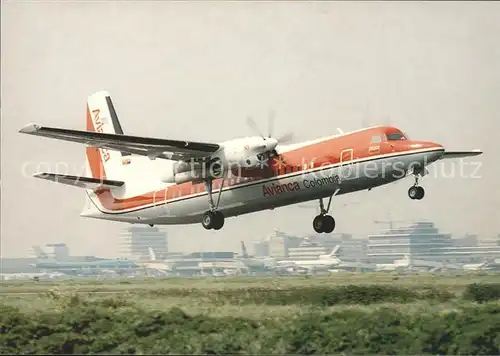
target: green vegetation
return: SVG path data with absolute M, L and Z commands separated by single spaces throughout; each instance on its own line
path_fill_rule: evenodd
M 468 285 L 464 293 L 464 299 L 475 301 L 481 303 L 494 300 L 500 300 L 500 283 L 482 284 L 475 283 Z
M 157 289 L 148 293 L 160 296 L 187 297 L 195 297 L 202 298 L 207 302 L 216 305 L 234 304 L 239 305 L 251 304 L 256 305 L 289 305 L 294 304 L 303 305 L 330 306 L 340 304 L 369 304 L 386 302 L 397 303 L 406 303 L 419 300 L 433 300 L 444 301 L 452 299 L 455 295 L 446 291 L 440 291 L 428 286 L 416 291 L 403 287 L 396 287 L 388 285 L 343 285 L 334 287 L 330 286 L 319 286 L 304 288 L 297 287 L 285 288 L 254 288 L 215 290 L 208 291 L 197 289 Z
M 54 284 L 42 282 L 6 283 L 0 287 L 0 354 L 123 353 L 270 354 L 331 354 L 335 353 L 372 354 L 500 354 L 500 280 L 498 275 L 433 276 L 429 275 L 403 276 L 371 274 L 345 274 L 328 277 L 299 277 L 277 278 L 171 279 L 140 281 L 131 280 L 114 282 L 63 282 Z

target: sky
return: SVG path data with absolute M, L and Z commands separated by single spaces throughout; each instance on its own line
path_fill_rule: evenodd
M 31 178 L 37 170 L 82 175 L 85 149 L 82 145 L 19 134 L 18 130 L 29 122 L 84 130 L 86 96 L 101 90 L 109 91 L 126 134 L 214 142 L 254 134 L 245 123 L 246 116 L 253 116 L 263 131 L 267 130 L 267 114 L 270 109 L 276 111 L 275 136 L 293 130 L 298 141 L 335 134 L 337 126 L 346 132 L 378 124 L 395 125 L 414 139 L 438 142 L 451 150 L 483 149 L 483 156 L 442 162 L 430 168 L 430 174 L 420 181 L 427 194 L 421 202 L 408 199 L 407 190 L 414 183 L 410 178 L 382 187 L 333 198 L 331 213 L 337 221 L 336 232 L 352 233 L 359 238 L 388 227 L 374 220 L 414 221 L 422 219 L 434 222 L 441 231 L 458 237 L 472 232 L 486 239 L 500 234 L 499 128 L 500 90 L 500 3 L 496 2 L 220 2 L 34 2 L 4 1 L 1 13 L 2 36 L 1 219 L 1 255 L 5 257 L 28 256 L 31 245 L 66 242 L 74 254 L 91 254 L 109 257 L 118 256 L 119 232 L 130 225 L 78 217 L 84 203 L 84 192 L 80 189 Z M 249 244 L 272 233 L 275 228 L 293 235 L 311 234 L 316 202 L 309 202 L 310 210 L 292 206 L 229 218 L 221 231 L 206 231 L 200 224 L 168 227 L 170 249 L 177 251 L 239 250 L 240 239 Z

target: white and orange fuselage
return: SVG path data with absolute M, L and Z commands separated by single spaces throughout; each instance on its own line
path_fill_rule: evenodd
M 87 175 L 82 177 L 52 173 L 36 173 L 36 177 L 85 188 L 87 203 L 81 216 L 143 224 L 186 224 L 202 222 L 205 228 L 221 229 L 225 217 L 230 217 L 372 188 L 404 178 L 407 174 L 422 175 L 426 166 L 442 158 L 466 157 L 482 154 L 478 151 L 449 152 L 436 143 L 411 140 L 397 128 L 386 126 L 374 127 L 290 145 L 279 145 L 280 140 L 269 137 L 246 137 L 219 143 L 196 142 L 125 135 L 108 92 L 100 91 L 88 97 L 86 113 L 86 131 L 29 124 L 21 129 L 21 133 L 86 144 Z M 183 171 L 189 158 L 193 162 L 203 160 L 221 165 L 222 171 L 230 173 L 223 179 L 213 176 L 195 179 L 191 172 Z M 312 223 L 316 231 L 331 232 L 335 225 L 333 218 L 325 215 L 329 208 L 325 209 L 320 201 L 322 212 Z M 411 199 L 422 199 L 424 192 L 417 180 L 408 193 Z M 218 204 L 211 199 L 215 194 Z
M 279 156 L 272 159 L 264 170 L 250 170 L 241 172 L 245 177 L 230 175 L 226 180 L 220 198 L 219 210 L 227 217 L 235 216 L 330 196 L 338 189 L 337 195 L 368 189 L 395 181 L 406 176 L 406 171 L 416 163 L 427 165 L 439 159 L 445 149 L 439 144 L 409 140 L 387 141 L 387 134 L 402 134 L 398 129 L 391 127 L 377 127 L 277 148 Z M 122 175 L 126 183 L 123 187 L 104 189 L 96 192 L 86 191 L 91 203 L 82 216 L 130 222 L 154 224 L 181 224 L 198 223 L 207 208 L 207 192 L 203 183 L 165 184 L 159 178 L 173 162 L 154 160 L 138 156 L 124 158 Z M 86 153 L 90 170 L 95 178 L 107 178 L 102 151 L 98 148 L 88 147 Z M 216 179 L 213 183 L 213 194 L 217 193 L 222 179 Z

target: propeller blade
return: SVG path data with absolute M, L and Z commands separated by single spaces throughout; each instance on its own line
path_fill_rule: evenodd
M 268 137 L 272 137 L 273 132 L 274 128 L 275 111 L 271 109 L 270 108 L 268 115 Z
M 249 116 L 248 116 L 246 120 L 247 125 L 256 133 L 260 136 L 263 137 L 263 136 L 258 128 L 258 127 L 253 118 Z
M 285 143 L 290 142 L 292 141 L 294 136 L 293 132 L 289 132 L 289 133 L 283 135 L 279 138 L 277 139 L 278 143 Z

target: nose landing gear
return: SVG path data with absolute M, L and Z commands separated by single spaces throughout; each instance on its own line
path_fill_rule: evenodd
M 425 193 L 425 192 L 424 188 L 418 185 L 418 176 L 416 176 L 415 179 L 415 184 L 411 187 L 409 188 L 408 192 L 408 196 L 413 200 L 420 200 L 424 197 Z

